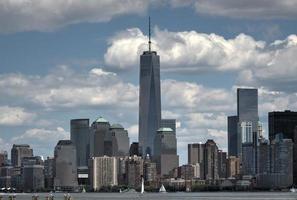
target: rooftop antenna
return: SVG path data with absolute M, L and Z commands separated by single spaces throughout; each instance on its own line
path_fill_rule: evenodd
M 150 15 L 149 17 L 149 43 L 148 41 L 149 47 L 149 52 L 151 52 L 151 28 Z

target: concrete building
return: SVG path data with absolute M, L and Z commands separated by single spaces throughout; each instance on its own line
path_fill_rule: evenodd
M 55 171 L 54 186 L 55 190 L 68 191 L 72 191 L 76 190 L 78 186 L 77 177 L 76 153 L 76 149 L 71 140 L 60 140 L 57 144 L 55 148 L 54 156 L 55 160 Z
M 161 104 L 160 81 L 160 58 L 156 51 L 151 51 L 149 46 L 149 50 L 144 52 L 140 57 L 140 79 L 139 104 L 139 143 L 142 154 L 144 156 L 148 154 L 150 155 L 154 155 L 154 139 L 157 131 L 160 127 L 161 117 Z M 149 42 L 150 45 L 150 39 Z
M 176 136 L 171 128 L 159 128 L 155 137 L 155 146 L 154 144 L 155 149 L 154 160 L 156 161 L 157 165 L 157 170 L 158 174 L 162 176 L 164 175 L 168 175 L 171 170 L 179 166 L 179 158 L 177 154 L 177 145 Z
M 227 178 L 227 153 L 222 151 L 223 150 L 219 150 L 218 153 L 218 170 L 219 178 Z
M 292 140 L 294 144 L 293 163 L 293 177 L 294 185 L 297 185 L 297 112 L 292 111 L 288 110 L 284 110 L 286 111 L 281 111 L 269 112 L 268 116 L 269 138 L 270 141 L 274 140 L 276 135 L 280 133 L 283 133 L 283 137 L 286 139 L 290 139 Z
M 27 165 L 24 165 L 22 168 L 22 174 L 23 186 L 23 190 L 26 192 L 33 192 L 42 191 L 44 188 L 44 166 L 39 164 L 31 164 Z
M 8 163 L 8 155 L 7 151 L 1 151 L 0 154 L 0 167 L 3 166 L 7 165 Z
M 55 161 L 54 157 L 47 157 L 47 158 L 44 162 L 44 179 L 45 179 L 44 181 L 45 189 L 49 191 L 52 191 L 54 188 L 54 181 L 55 165 Z
M 90 161 L 90 176 L 89 174 L 92 190 L 96 191 L 100 190 L 101 187 L 106 186 L 113 186 L 118 185 L 117 177 L 118 167 L 117 163 L 117 159 L 118 158 L 114 157 L 102 156 L 104 157 L 93 157 Z
M 200 169 L 200 178 L 203 179 L 204 179 L 204 148 L 205 144 L 199 143 L 196 143 L 192 144 L 188 144 L 188 164 L 190 164 L 194 165 L 198 163 L 199 163 Z
M 133 142 L 130 146 L 129 152 L 130 156 L 134 156 L 134 155 L 138 156 L 142 156 L 142 152 L 139 151 L 139 143 L 137 142 Z
M 157 185 L 157 166 L 155 162 L 154 163 L 148 155 L 144 160 L 143 169 L 143 177 L 146 185 L 151 186 L 153 187 Z
M 126 166 L 126 185 L 127 185 L 132 188 L 140 188 L 141 186 L 141 180 L 143 176 L 143 161 L 142 157 L 134 156 L 132 157 L 128 157 L 125 164 Z
M 124 127 L 120 124 L 113 124 L 110 128 L 110 133 L 112 137 L 112 156 L 128 156 L 129 154 L 129 143 L 128 131 L 124 129 Z
M 21 162 L 23 157 L 32 157 L 33 155 L 33 150 L 29 145 L 25 144 L 14 144 L 11 150 L 11 158 L 12 166 L 16 167 L 20 167 L 21 166 Z
M 258 151 L 257 152 L 258 154 L 257 158 L 258 160 L 257 164 L 258 162 L 257 174 L 269 174 L 270 172 L 270 146 L 268 140 L 262 139 L 259 143 L 258 147 Z
M 238 124 L 238 116 L 228 116 L 228 125 L 227 123 L 228 129 L 228 155 L 230 156 L 234 156 L 238 157 L 239 156 L 238 152 L 239 144 Z
M 70 122 L 70 138 L 77 150 L 76 153 L 77 153 L 76 158 L 77 156 L 77 166 L 79 167 L 84 166 L 88 166 L 88 160 L 90 156 L 90 136 L 89 119 L 72 119 Z
M 204 174 L 205 180 L 211 181 L 214 181 L 218 179 L 219 178 L 218 169 L 218 148 L 216 144 L 213 140 L 207 140 L 206 144 L 205 142 L 204 159 L 204 170 L 205 176 Z
M 171 128 L 173 131 L 175 135 L 176 133 L 176 119 L 161 119 L 160 129 L 161 128 Z
M 237 157 L 233 156 L 229 156 L 229 158 L 227 160 L 227 177 L 230 178 L 237 178 L 239 176 L 240 172 L 240 159 Z
M 185 180 L 192 180 L 190 179 L 194 178 L 195 174 L 195 170 L 193 165 L 187 164 L 185 165 L 181 165 L 183 166 L 178 167 L 178 178 L 181 178 Z

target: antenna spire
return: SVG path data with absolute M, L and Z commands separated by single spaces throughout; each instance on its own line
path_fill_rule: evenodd
M 149 52 L 151 52 L 151 28 L 150 15 L 149 17 L 149 42 L 148 40 L 149 48 Z

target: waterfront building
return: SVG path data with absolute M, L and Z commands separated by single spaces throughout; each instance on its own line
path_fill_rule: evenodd
M 152 162 L 151 158 L 147 155 L 144 160 L 143 167 L 143 177 L 146 185 L 152 186 L 153 187 L 157 185 L 157 167 L 155 162 Z
M 204 179 L 204 148 L 205 144 L 199 143 L 196 143 L 192 144 L 188 144 L 188 164 L 196 165 L 198 163 L 200 167 L 200 178 L 203 179 Z
M 29 145 L 25 144 L 13 144 L 13 146 L 11 150 L 11 158 L 12 166 L 16 167 L 20 167 L 21 166 L 21 162 L 23 157 L 32 157 L 33 155 L 33 150 Z
M 77 162 L 77 166 L 79 167 L 83 167 L 88 166 L 88 160 L 90 156 L 90 136 L 89 119 L 72 119 L 70 122 L 70 138 L 77 150 L 76 152 Z
M 292 140 L 294 144 L 293 163 L 293 177 L 294 185 L 297 185 L 297 112 L 292 111 L 288 110 L 284 110 L 286 111 L 281 111 L 269 112 L 268 120 L 269 134 L 269 139 L 270 141 L 274 140 L 276 135 L 280 133 L 282 133 L 284 138 L 286 139 L 290 139 Z
M 218 148 L 216 144 L 213 140 L 207 140 L 204 147 L 205 147 L 204 154 L 204 173 L 205 180 L 212 181 L 214 181 L 218 179 L 219 178 L 218 169 Z
M 237 178 L 239 176 L 240 172 L 240 159 L 237 157 L 233 156 L 229 156 L 227 160 L 227 177 L 230 178 Z
M 228 125 L 227 123 L 228 129 L 228 155 L 231 156 L 235 156 L 237 157 L 239 155 L 238 152 L 239 145 L 238 140 L 239 140 L 238 129 L 238 116 L 228 116 Z
M 12 174 L 12 170 L 13 168 L 12 166 L 4 165 L 0 167 L 0 188 L 8 188 L 12 186 L 11 182 L 12 176 L 11 178 Z
M 227 153 L 222 151 L 223 150 L 219 150 L 218 153 L 218 170 L 219 178 L 227 178 Z
M 178 167 L 178 178 L 181 178 L 185 180 L 192 180 L 190 179 L 194 178 L 195 174 L 195 170 L 193 165 L 187 164 L 185 165 L 181 165 L 183 166 Z
M 0 154 L 0 167 L 3 166 L 7 165 L 8 163 L 8 155 L 7 151 L 1 151 Z
M 94 191 L 98 191 L 101 187 L 106 186 L 113 186 L 118 185 L 117 177 L 118 167 L 117 163 L 117 159 L 118 158 L 114 157 L 102 156 L 104 157 L 95 157 L 91 158 L 90 165 L 90 178 L 91 186 Z
M 55 160 L 55 168 L 54 189 L 56 190 L 69 191 L 73 191 L 77 189 L 78 185 L 77 178 L 77 172 L 76 149 L 71 140 L 60 140 L 57 144 L 55 148 L 54 156 Z
M 268 140 L 265 140 L 263 137 L 263 139 L 259 141 L 258 149 L 257 154 L 258 152 L 257 160 L 258 158 L 258 163 L 257 174 L 269 174 L 270 172 L 270 146 Z
M 157 130 L 157 133 L 155 137 L 155 149 L 154 160 L 156 160 L 158 174 L 162 176 L 164 175 L 168 175 L 171 170 L 179 166 L 179 158 L 177 154 L 177 145 L 176 136 L 171 128 L 161 128 Z
M 54 157 L 47 157 L 47 158 L 44 162 L 44 179 L 45 179 L 44 181 L 45 189 L 51 191 L 54 189 L 54 175 L 55 165 L 55 161 Z
M 134 156 L 132 157 L 128 157 L 125 164 L 126 166 L 126 184 L 128 187 L 135 188 L 140 188 L 143 175 L 143 161 L 142 157 Z
M 149 39 L 149 51 L 144 51 L 140 58 L 140 74 L 139 85 L 140 89 L 139 94 L 139 143 L 142 154 L 144 156 L 148 154 L 152 156 L 154 153 L 154 139 L 157 131 L 160 127 L 161 117 L 161 104 L 160 81 L 160 58 L 156 51 L 151 51 L 150 43 L 150 36 Z
M 29 162 L 27 166 L 27 164 L 22 167 L 22 175 L 23 187 L 23 191 L 28 192 L 33 192 L 42 191 L 44 188 L 44 166 L 40 164 L 29 164 Z

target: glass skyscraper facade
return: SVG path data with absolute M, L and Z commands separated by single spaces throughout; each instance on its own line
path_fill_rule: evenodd
M 147 154 L 154 155 L 154 139 L 157 131 L 160 126 L 161 118 L 161 106 L 160 83 L 160 58 L 155 51 L 145 51 L 140 57 L 140 82 L 139 105 L 139 143 L 142 154 L 144 156 Z

